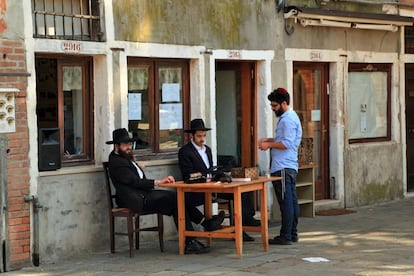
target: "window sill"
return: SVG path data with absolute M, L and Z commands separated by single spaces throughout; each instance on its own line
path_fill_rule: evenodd
M 103 169 L 101 165 L 85 165 L 83 166 L 64 167 L 62 168 L 57 170 L 51 171 L 40 171 L 39 174 L 40 177 L 66 175 L 84 173 L 91 173 L 103 171 Z M 143 161 L 138 160 L 138 163 L 142 163 L 146 167 L 160 166 L 169 165 L 173 165 L 178 164 L 178 159 L 176 158 L 172 158 L 170 159 L 149 160 Z
M 39 177 L 47 176 L 66 175 L 84 173 L 90 173 L 102 171 L 104 169 L 100 166 L 90 165 L 87 165 L 83 166 L 63 167 L 62 168 L 57 170 L 51 171 L 43 171 L 39 172 Z
M 149 160 L 143 161 L 137 160 L 139 164 L 140 163 L 141 163 L 145 165 L 145 167 L 160 166 L 167 165 L 171 165 L 178 164 L 178 159 L 176 158 L 172 158 L 170 159 L 165 159 L 153 160 Z

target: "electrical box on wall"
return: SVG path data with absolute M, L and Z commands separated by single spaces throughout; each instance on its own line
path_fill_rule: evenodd
M 20 91 L 15 88 L 0 88 L 0 133 L 10 133 L 16 131 L 15 106 L 15 93 Z

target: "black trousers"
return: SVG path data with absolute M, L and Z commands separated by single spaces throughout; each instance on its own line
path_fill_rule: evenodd
M 178 230 L 178 217 L 177 200 L 177 196 L 174 191 L 166 190 L 152 190 L 150 193 L 146 193 L 145 197 L 144 206 L 144 210 L 149 211 L 155 211 L 164 215 L 173 216 L 177 228 Z M 191 221 L 198 223 L 201 221 L 197 221 L 198 217 L 194 218 L 194 214 L 200 211 L 194 206 L 186 206 L 186 230 L 194 230 L 193 226 Z
M 253 198 L 254 192 L 247 192 L 242 194 L 242 218 L 253 217 L 255 214 L 254 202 Z M 185 193 L 185 203 L 187 209 L 201 205 L 205 204 L 204 193 Z M 192 215 L 196 220 L 200 221 L 204 216 L 196 207 Z M 217 198 L 228 199 L 233 199 L 233 194 L 229 193 L 221 193 L 217 194 Z

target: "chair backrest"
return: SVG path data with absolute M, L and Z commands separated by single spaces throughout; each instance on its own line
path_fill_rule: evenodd
M 105 177 L 107 197 L 108 205 L 109 208 L 112 209 L 117 207 L 116 204 L 115 200 L 116 196 L 116 192 L 111 180 L 109 172 L 109 162 L 103 162 L 103 166 Z

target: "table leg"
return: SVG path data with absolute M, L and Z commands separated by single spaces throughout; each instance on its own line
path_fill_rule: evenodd
M 268 222 L 267 203 L 267 182 L 264 182 L 262 186 L 261 195 L 261 209 L 261 231 L 263 246 L 265 252 L 269 251 L 268 250 Z
M 204 215 L 206 219 L 211 219 L 212 217 L 212 193 L 210 192 L 205 192 L 205 196 L 204 211 Z M 210 246 L 211 246 L 212 240 L 212 238 L 210 237 L 208 238 L 207 239 L 207 245 Z
M 177 188 L 178 216 L 178 234 L 179 250 L 179 254 L 182 255 L 184 254 L 185 246 L 185 233 L 186 229 L 185 222 L 185 199 L 184 192 L 182 188 Z
M 237 256 L 241 258 L 243 246 L 242 231 L 242 215 L 241 196 L 241 192 L 238 186 L 234 192 L 234 213 L 235 233 L 235 241 Z
M 210 192 L 205 192 L 205 203 L 204 205 L 205 217 L 209 219 L 212 217 L 212 193 Z

